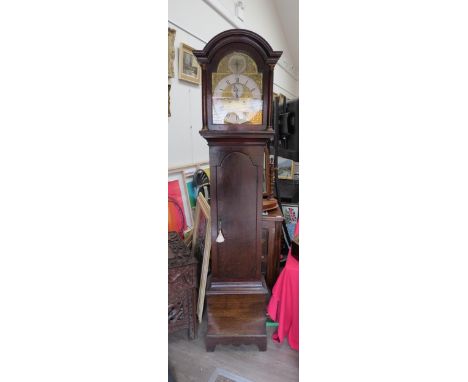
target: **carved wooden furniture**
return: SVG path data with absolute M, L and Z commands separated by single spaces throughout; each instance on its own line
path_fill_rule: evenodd
M 263 193 L 263 211 L 270 211 L 274 210 L 278 207 L 278 203 L 274 195 L 273 191 L 275 182 L 274 167 L 273 159 L 270 159 L 270 151 L 268 145 L 264 149 L 265 162 L 264 166 L 265 170 L 264 183 L 265 183 Z
M 208 324 L 206 339 L 206 351 L 213 351 L 217 344 L 256 344 L 260 350 L 266 350 L 266 301 L 268 290 L 261 272 L 262 252 L 262 209 L 264 152 L 265 144 L 274 137 L 271 125 L 273 74 L 274 67 L 282 52 L 274 51 L 262 37 L 250 31 L 239 29 L 234 29 L 220 33 L 208 42 L 203 50 L 193 51 L 202 69 L 202 109 L 203 127 L 200 133 L 208 142 L 210 166 L 212 256 L 211 273 L 206 292 Z
M 190 250 L 185 244 L 176 232 L 169 232 L 168 237 L 168 329 L 169 333 L 182 329 L 188 329 L 189 338 L 194 339 L 197 335 L 196 305 L 197 293 L 197 260 L 192 255 Z
M 281 247 L 282 227 L 282 223 L 284 219 L 278 206 L 275 210 L 269 211 L 267 216 L 263 215 L 262 220 L 262 272 L 265 276 L 266 284 L 271 291 L 278 277 L 280 268 L 279 267 Z

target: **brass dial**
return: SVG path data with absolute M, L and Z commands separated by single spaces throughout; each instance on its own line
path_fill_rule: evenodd
M 254 60 L 244 53 L 238 52 L 233 52 L 221 59 L 216 72 L 212 74 L 212 110 L 213 124 L 262 124 L 263 103 L 262 84 L 262 74 L 258 70 Z

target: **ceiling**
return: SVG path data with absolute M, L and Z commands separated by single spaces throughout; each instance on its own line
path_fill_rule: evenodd
M 280 18 L 283 30 L 293 62 L 292 63 L 299 74 L 299 4 L 299 0 L 273 0 L 279 17 Z

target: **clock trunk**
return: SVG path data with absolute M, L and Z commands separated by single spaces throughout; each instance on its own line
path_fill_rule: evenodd
M 262 132 L 253 136 L 242 133 L 226 134 L 222 137 L 202 132 L 203 136 L 208 140 L 210 153 L 212 242 L 212 270 L 206 293 L 207 299 L 208 329 L 206 341 L 207 350 L 212 351 L 217 344 L 238 343 L 255 344 L 262 350 L 266 350 L 266 302 L 268 290 L 261 272 L 262 240 L 261 231 L 264 148 L 267 140 L 272 133 Z M 221 233 L 224 239 L 223 243 L 215 241 Z
M 235 281 L 258 279 L 260 274 L 259 269 L 258 255 L 259 251 L 257 237 L 257 216 L 259 212 L 259 181 L 262 175 L 262 168 L 255 163 L 260 148 L 244 148 L 240 146 L 232 147 L 212 147 L 213 155 L 217 160 L 212 167 L 214 175 L 212 182 L 216 182 L 216 216 L 213 220 L 215 232 L 223 231 L 225 242 L 217 245 L 216 264 L 213 264 L 212 273 L 214 281 L 220 278 Z

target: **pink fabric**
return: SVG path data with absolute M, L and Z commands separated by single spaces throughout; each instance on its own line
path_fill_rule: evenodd
M 278 328 L 272 337 L 274 341 L 281 343 L 286 337 L 291 348 L 295 350 L 299 350 L 299 263 L 291 254 L 290 248 L 286 263 L 273 288 L 271 298 L 268 307 L 268 313 L 272 320 L 279 323 Z M 297 235 L 299 231 L 299 221 L 296 226 L 294 235 Z

